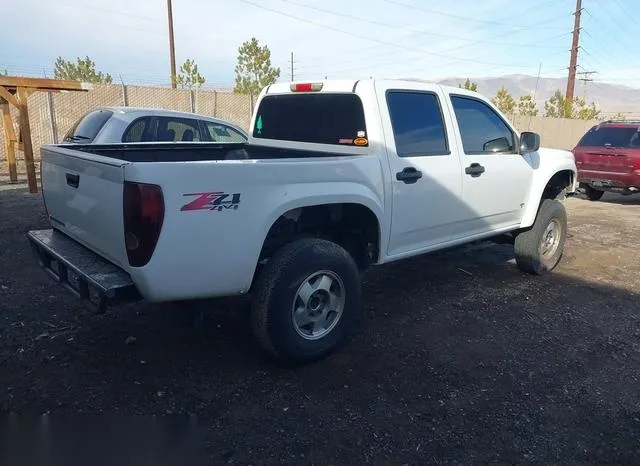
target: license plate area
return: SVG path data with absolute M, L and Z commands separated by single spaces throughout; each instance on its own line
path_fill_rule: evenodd
M 610 180 L 592 180 L 590 184 L 594 187 L 611 187 L 613 184 L 614 183 Z

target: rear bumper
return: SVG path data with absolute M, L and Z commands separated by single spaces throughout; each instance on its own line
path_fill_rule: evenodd
M 53 229 L 28 231 L 27 236 L 35 256 L 41 268 L 45 270 L 51 277 L 97 313 L 104 313 L 109 306 L 124 304 L 140 300 L 142 298 L 129 274 L 67 236 Z
M 586 170 L 578 170 L 578 181 L 585 184 L 592 185 L 597 188 L 608 189 L 625 189 L 634 188 L 640 190 L 640 172 L 636 171 L 627 173 L 621 173 Z

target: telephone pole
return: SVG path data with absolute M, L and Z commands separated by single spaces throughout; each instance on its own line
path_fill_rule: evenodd
M 597 71 L 580 71 L 582 72 L 577 72 L 577 75 L 580 75 L 579 80 L 583 82 L 583 100 L 586 100 L 586 97 L 587 83 L 590 82 L 594 81 L 594 79 L 590 77 L 593 74 L 597 73 Z
M 167 0 L 168 21 L 169 25 L 169 39 L 170 55 L 171 77 L 171 84 L 174 89 L 177 87 L 176 78 L 177 74 L 176 69 L 175 53 L 174 36 L 173 25 L 172 4 L 172 0 Z
M 574 97 L 578 55 L 579 45 L 580 21 L 582 9 L 582 0 L 576 0 L 576 9 L 574 14 L 575 18 L 574 23 L 573 35 L 571 51 L 567 85 L 565 97 L 565 105 L 570 111 Z
M 290 62 L 291 76 L 291 80 L 293 83 L 295 74 L 294 71 L 294 52 L 291 52 Z

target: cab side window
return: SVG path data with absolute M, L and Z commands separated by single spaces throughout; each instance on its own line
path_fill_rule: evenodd
M 474 98 L 462 96 L 452 95 L 451 99 L 460 131 L 465 154 L 474 155 L 483 154 L 516 153 L 517 145 L 515 135 L 499 115 L 486 103 Z
M 448 155 L 450 152 L 448 147 L 446 131 L 438 98 L 435 94 L 429 92 L 390 90 L 387 94 L 387 103 L 390 115 L 398 157 L 406 157 Z

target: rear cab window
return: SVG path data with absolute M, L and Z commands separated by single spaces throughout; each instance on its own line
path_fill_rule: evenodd
M 88 113 L 79 119 L 75 125 L 68 131 L 63 140 L 64 143 L 71 143 L 88 144 L 92 142 L 102 129 L 106 123 L 114 113 L 109 110 L 96 110 Z
M 257 112 L 252 134 L 255 139 L 263 139 L 320 144 L 339 146 L 364 147 L 368 146 L 367 133 L 363 106 L 359 96 L 351 93 L 330 93 L 326 92 L 313 94 L 277 94 L 264 96 L 260 102 Z
M 434 93 L 422 91 L 389 90 L 386 95 L 387 105 L 389 110 L 396 148 L 396 152 L 399 157 L 407 157 L 441 155 L 450 155 L 447 139 L 447 135 L 440 104 L 438 98 Z
M 640 127 L 618 126 L 595 126 L 586 133 L 577 144 L 578 147 L 606 147 L 629 148 L 640 148 Z

